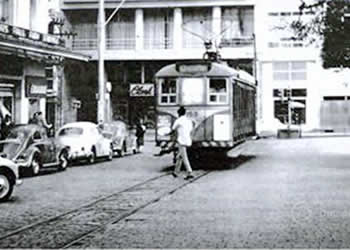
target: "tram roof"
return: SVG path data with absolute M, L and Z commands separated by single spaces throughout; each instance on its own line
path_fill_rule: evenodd
M 193 62 L 188 63 L 184 62 L 186 63 L 172 64 L 168 65 L 160 69 L 156 74 L 156 78 L 167 77 L 179 77 L 183 76 L 184 77 L 188 76 L 192 77 L 197 76 L 220 77 L 234 77 L 250 83 L 254 83 L 254 78 L 250 74 L 246 72 L 241 70 L 237 70 L 228 66 L 227 65 L 213 62 L 207 62 L 205 63 L 201 62 L 197 62 L 199 63 Z M 197 72 L 179 72 L 179 65 L 210 65 L 209 70 L 204 72 L 205 71 Z

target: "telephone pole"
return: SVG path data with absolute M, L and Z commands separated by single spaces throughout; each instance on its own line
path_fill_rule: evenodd
M 104 122 L 105 120 L 106 101 L 105 100 L 106 87 L 105 80 L 105 68 L 104 64 L 105 44 L 106 39 L 105 32 L 105 17 L 104 0 L 99 0 L 98 23 L 98 98 L 97 117 L 98 121 L 96 122 Z

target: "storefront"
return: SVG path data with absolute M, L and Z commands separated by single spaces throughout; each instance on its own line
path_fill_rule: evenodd
M 66 61 L 72 60 L 88 62 L 89 57 L 68 51 L 57 36 L 52 36 L 4 24 L 1 24 L 0 31 L 0 117 L 1 121 L 6 114 L 10 114 L 13 121 L 17 124 L 27 123 L 34 113 L 38 111 L 43 112 L 49 122 L 56 128 L 62 125 L 67 120 L 73 120 L 65 117 L 65 113 L 69 114 L 73 112 L 64 112 L 65 106 L 73 110 L 71 103 L 71 95 L 69 86 L 66 88 L 63 86 L 70 83 L 66 81 L 66 75 L 64 69 Z

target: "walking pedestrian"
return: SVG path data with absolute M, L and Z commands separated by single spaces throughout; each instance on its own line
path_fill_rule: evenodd
M 29 123 L 36 124 L 45 128 L 47 132 L 48 136 L 49 134 L 49 132 L 52 127 L 52 124 L 48 124 L 41 111 L 37 111 L 39 112 L 34 113 L 33 117 L 29 122 Z
M 191 147 L 192 143 L 191 133 L 193 129 L 193 124 L 190 119 L 186 117 L 186 110 L 184 107 L 180 107 L 177 112 L 179 117 L 175 121 L 172 127 L 172 131 L 176 132 L 176 141 L 178 145 L 178 151 L 176 157 L 176 161 L 174 171 L 172 174 L 174 177 L 178 177 L 182 164 L 184 164 L 188 175 L 184 178 L 187 180 L 194 178 L 192 174 L 192 168 L 188 158 L 187 151 L 187 147 Z
M 144 135 L 146 131 L 146 127 L 143 123 L 143 121 L 144 120 L 140 119 L 137 121 L 136 128 L 136 135 L 137 141 L 136 139 L 138 152 L 142 152 L 142 151 L 144 144 Z

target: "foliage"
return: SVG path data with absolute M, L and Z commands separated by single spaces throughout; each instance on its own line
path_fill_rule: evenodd
M 314 15 L 312 19 L 306 22 L 300 19 L 292 22 L 291 25 L 297 39 L 301 39 L 305 41 L 314 42 L 321 39 L 322 43 L 322 51 L 321 56 L 323 60 L 323 65 L 325 68 L 334 67 L 350 67 L 350 50 L 349 46 L 350 34 L 350 17 L 346 17 L 346 13 L 350 12 L 350 0 L 316 0 L 311 4 L 307 4 L 302 0 L 302 3 L 299 8 L 300 12 L 312 11 Z

